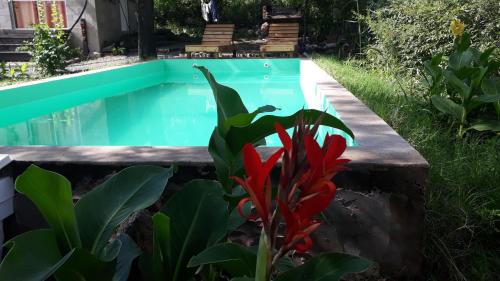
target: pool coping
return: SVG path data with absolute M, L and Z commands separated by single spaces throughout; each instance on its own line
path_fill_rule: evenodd
M 354 133 L 358 146 L 348 148 L 344 156 L 352 160 L 349 166 L 410 166 L 428 168 L 428 162 L 406 141 L 400 136 L 384 121 L 326 72 L 310 59 L 301 59 L 301 73 L 314 78 L 317 82 L 318 90 L 332 103 L 344 122 Z M 211 165 L 212 161 L 206 147 L 137 146 L 0 146 L 0 154 L 8 154 L 13 161 L 35 163 L 61 163 L 105 165 L 152 164 L 168 165 L 173 164 L 195 166 Z M 55 79 L 62 79 L 120 68 L 128 66 L 117 66 L 104 69 L 46 79 L 39 81 L 29 82 L 29 84 L 43 83 Z M 268 147 L 262 147 L 258 149 L 265 158 L 277 149 Z M 8 86 L 1 89 L 9 88 L 13 86 Z

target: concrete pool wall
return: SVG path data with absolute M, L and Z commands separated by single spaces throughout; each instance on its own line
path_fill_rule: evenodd
M 391 276 L 415 276 L 421 272 L 422 256 L 422 247 L 421 242 L 424 219 L 424 194 L 427 178 L 428 163 L 422 156 L 381 119 L 369 109 L 359 100 L 311 60 L 300 60 L 300 66 L 303 79 L 314 79 L 318 91 L 332 103 L 342 119 L 355 134 L 357 146 L 348 148 L 344 156 L 353 160 L 349 165 L 350 170 L 338 175 L 334 180 L 340 189 L 335 200 L 326 213 L 327 222 L 317 231 L 314 251 L 343 251 L 363 256 L 378 263 L 381 275 Z M 12 177 L 17 176 L 31 163 L 59 172 L 68 177 L 76 187 L 102 180 L 107 174 L 129 165 L 146 163 L 164 165 L 176 164 L 180 167 L 179 172 L 174 178 L 174 182 L 181 183 L 193 177 L 213 177 L 212 161 L 205 147 L 108 146 L 77 146 L 73 147 L 53 146 L 2 146 L 0 150 L 0 154 L 8 154 L 13 161 L 7 166 Z M 21 196 L 17 195 L 16 215 L 8 220 L 7 237 L 17 231 L 39 226 L 43 224 L 33 214 L 33 208 Z M 271 154 L 276 148 L 263 147 L 258 150 L 265 156 Z M 129 70 L 138 69 L 138 65 L 114 68 L 125 73 Z M 72 77 L 84 77 L 89 74 L 80 74 Z M 97 71 L 90 74 L 103 73 L 107 71 Z M 128 75 L 133 79 L 140 79 L 136 77 Z

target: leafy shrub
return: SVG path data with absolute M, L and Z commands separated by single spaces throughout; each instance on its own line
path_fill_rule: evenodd
M 429 95 L 433 105 L 440 111 L 451 116 L 459 125 L 459 136 L 463 135 L 467 129 L 472 129 L 482 131 L 500 131 L 500 81 L 497 75 L 500 63 L 489 58 L 496 47 L 490 48 L 481 53 L 476 49 L 471 47 L 470 35 L 465 32 L 462 36 L 463 26 L 458 24 L 459 31 L 455 30 L 452 22 L 452 30 L 457 36 L 453 52 L 446 61 L 441 54 L 435 55 L 431 60 L 424 63 L 425 76 Z M 492 110 L 496 111 L 496 118 L 490 114 Z M 446 65 L 445 69 L 440 65 Z
M 46 24 L 34 25 L 34 39 L 30 42 L 25 42 L 25 44 L 20 48 L 29 52 L 32 56 L 32 60 L 35 64 L 44 74 L 53 75 L 62 70 L 69 64 L 69 60 L 78 56 L 78 51 L 70 46 L 66 39 L 65 33 L 63 29 L 59 27 L 52 29 Z
M 500 34 L 500 25 L 498 25 L 498 0 L 424 0 L 415 1 L 399 0 L 392 0 L 385 6 L 378 9 L 362 18 L 367 24 L 373 36 L 372 48 L 379 52 L 368 52 L 368 58 L 374 63 L 379 65 L 388 64 L 394 64 L 403 67 L 407 70 L 414 73 L 421 62 L 430 58 L 432 54 L 439 53 L 449 55 L 452 48 L 453 37 L 448 31 L 449 21 L 454 18 L 459 18 L 464 22 L 471 36 L 476 48 L 483 50 L 496 44 L 499 48 L 498 34 Z
M 13 65 L 11 64 L 9 65 L 4 62 L 0 62 L 0 80 L 5 79 L 13 79 L 24 78 L 28 77 L 27 70 L 28 64 L 24 63 L 18 66 L 19 65 Z

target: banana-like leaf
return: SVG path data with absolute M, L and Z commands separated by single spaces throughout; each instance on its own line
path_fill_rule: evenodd
M 213 92 L 214 96 L 217 106 L 217 111 L 218 127 L 221 128 L 224 126 L 224 122 L 231 117 L 244 113 L 249 113 L 242 101 L 238 93 L 233 89 L 224 85 L 218 83 L 208 69 L 202 66 L 193 66 L 201 71 L 207 80 Z
M 116 267 L 112 281 L 127 281 L 129 277 L 130 269 L 135 258 L 136 258 L 141 254 L 141 250 L 138 246 L 128 235 L 124 234 L 119 234 L 121 235 L 117 238 L 121 243 L 121 248 L 116 261 Z
M 350 273 L 358 273 L 367 270 L 373 263 L 363 258 L 341 253 L 325 253 L 311 259 L 302 265 L 281 274 L 276 279 L 276 281 L 301 281 L 305 280 L 312 281 L 332 281 L 339 280 L 344 275 Z
M 63 257 L 59 250 L 54 231 L 50 229 L 41 229 L 37 230 L 31 231 L 19 235 L 5 243 L 5 247 L 10 249 L 0 265 L 0 280 L 19 281 L 33 281 L 46 280 L 60 267 L 69 259 L 73 252 L 71 251 Z
M 474 53 L 469 49 L 466 50 L 462 52 L 456 52 L 449 56 L 449 66 L 455 70 L 458 70 L 464 67 L 471 65 L 472 62 L 474 58 Z
M 72 192 L 70 182 L 63 176 L 53 172 L 31 165 L 16 180 L 16 190 L 29 198 L 37 207 L 53 230 L 62 253 L 66 254 L 72 249 L 81 246 L 81 243 L 72 200 Z
M 277 108 L 271 105 L 268 105 L 260 107 L 258 109 L 251 113 L 242 113 L 232 117 L 228 118 L 224 123 L 223 131 L 222 132 L 224 136 L 230 128 L 234 126 L 237 127 L 243 127 L 249 125 L 254 119 L 257 115 L 262 113 L 271 112 L 278 110 Z
M 471 94 L 471 88 L 465 82 L 461 80 L 451 71 L 445 71 L 444 74 L 447 80 L 451 85 L 451 86 L 457 90 L 464 100 L 468 100 Z
M 494 96 L 500 96 L 500 78 L 496 77 L 491 77 L 493 78 L 485 79 L 484 79 L 481 85 L 481 88 L 484 93 L 484 94 Z
M 103 250 L 110 238 L 114 229 L 132 213 L 141 209 L 148 207 L 158 200 L 164 190 L 168 180 L 173 175 L 173 168 L 164 168 L 156 166 L 135 166 L 124 169 L 99 186 L 89 192 L 77 202 L 75 208 L 83 247 L 96 256 L 101 256 Z
M 196 267 L 204 265 L 215 265 L 223 269 L 229 273 L 234 277 L 245 276 L 254 276 L 256 264 L 256 253 L 243 246 L 232 243 L 222 243 L 208 248 L 194 257 L 192 257 L 188 264 L 188 267 Z
M 217 177 L 218 180 L 221 184 L 226 193 L 230 193 L 232 190 L 232 181 L 229 176 L 240 175 L 242 170 L 242 153 L 240 152 L 233 154 L 226 141 L 220 134 L 218 129 L 215 128 L 210 139 L 209 143 L 208 150 L 213 159 Z
M 84 249 L 79 248 L 75 248 L 73 253 L 69 259 L 54 273 L 57 281 L 77 280 L 81 281 L 108 280 L 112 280 L 116 265 L 116 261 L 106 262 L 102 261 Z
M 161 210 L 165 214 L 170 218 L 171 226 L 170 246 L 172 259 L 170 263 L 172 266 L 173 273 L 168 272 L 169 278 L 167 279 L 172 281 L 187 280 L 194 273 L 194 269 L 188 269 L 186 266 L 191 258 L 212 245 L 225 235 L 228 217 L 228 204 L 223 198 L 222 188 L 218 182 L 209 180 L 193 180 L 185 185 L 183 189 L 174 194 L 171 198 Z
M 153 216 L 153 262 L 152 267 L 153 273 L 153 277 L 155 281 L 167 280 L 167 273 L 172 274 L 171 270 L 171 266 L 170 262 L 172 262 L 171 247 L 171 229 L 170 218 L 163 213 L 159 212 Z
M 431 97 L 432 104 L 440 111 L 446 114 L 450 115 L 454 118 L 458 120 L 461 120 L 462 114 L 463 114 L 465 109 L 460 105 L 457 104 L 451 100 L 447 98 L 440 96 L 435 95 Z
M 268 115 L 260 118 L 251 124 L 245 127 L 231 127 L 226 138 L 228 144 L 233 152 L 234 153 L 241 151 L 243 147 L 246 143 L 252 143 L 254 144 L 266 137 L 275 133 L 275 123 L 279 123 L 286 129 L 293 127 L 297 121 L 297 117 L 302 114 L 306 120 L 313 124 L 322 116 L 321 125 L 325 125 L 334 128 L 342 130 L 354 138 L 354 135 L 350 129 L 339 119 L 325 112 L 312 109 L 303 109 L 298 111 L 294 114 L 286 117 Z
M 500 120 L 480 120 L 482 121 L 477 121 L 472 124 L 467 130 L 474 129 L 472 130 L 483 131 L 487 131 L 500 132 Z

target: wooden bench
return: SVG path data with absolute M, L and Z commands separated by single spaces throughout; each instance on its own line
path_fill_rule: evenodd
M 190 59 L 192 52 L 202 52 L 219 55 L 223 52 L 231 52 L 235 55 L 235 51 L 233 43 L 234 24 L 207 24 L 204 32 L 201 44 L 197 45 L 185 45 L 185 51 Z
M 286 53 L 291 56 L 295 56 L 297 50 L 299 31 L 299 23 L 271 23 L 269 30 L 268 39 L 267 43 L 261 46 L 260 49 L 261 55 L 264 56 L 268 53 Z

